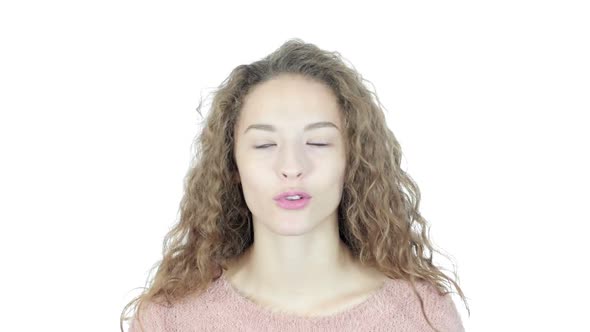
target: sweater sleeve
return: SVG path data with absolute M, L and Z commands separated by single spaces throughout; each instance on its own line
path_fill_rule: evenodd
M 128 332 L 146 332 L 165 331 L 164 316 L 163 307 L 157 304 L 150 302 L 144 303 L 144 305 L 140 314 L 136 314 L 132 320 L 130 327 Z
M 451 296 L 451 293 L 443 295 L 439 294 L 434 286 L 430 285 L 426 287 L 424 300 L 425 310 L 429 319 L 436 328 L 444 332 L 464 332 L 465 330 L 463 326 L 461 318 L 456 306 Z

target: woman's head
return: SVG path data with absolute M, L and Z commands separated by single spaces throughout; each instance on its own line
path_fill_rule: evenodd
M 263 198 L 270 199 L 280 192 L 291 189 L 326 192 L 322 195 L 315 195 L 314 200 L 323 200 L 322 204 L 314 204 L 315 222 L 332 212 L 338 221 L 341 239 L 356 253 L 365 252 L 364 260 L 372 260 L 362 234 L 352 234 L 350 228 L 368 234 L 370 228 L 350 219 L 379 218 L 366 206 L 389 205 L 396 199 L 391 186 L 379 187 L 380 179 L 393 183 L 403 177 L 400 170 L 401 150 L 393 134 L 388 128 L 377 96 L 364 85 L 362 76 L 344 62 L 338 52 L 327 52 L 314 45 L 296 39 L 288 41 L 273 53 L 254 63 L 237 66 L 215 92 L 212 107 L 199 140 L 201 151 L 219 151 L 223 156 L 209 155 L 211 163 L 223 162 L 221 175 L 229 185 L 222 188 L 232 204 L 235 215 L 228 223 L 235 229 L 240 228 L 242 232 L 230 234 L 238 237 L 229 243 L 241 243 L 243 248 L 231 248 L 239 253 L 253 242 L 252 212 L 267 216 L 269 224 L 272 216 L 271 207 Z M 337 128 L 326 127 L 305 132 L 302 128 L 309 123 L 327 121 L 336 124 Z M 284 178 L 280 167 L 299 168 L 298 180 Z M 271 124 L 276 121 L 274 133 L 257 129 L 245 131 L 250 124 Z M 333 140 L 332 146 L 322 147 L 307 145 L 312 139 Z M 258 149 L 252 148 L 263 143 L 277 144 Z M 284 232 L 302 232 L 306 229 L 285 229 Z M 203 155 L 200 159 L 204 168 L 208 158 Z M 311 220 L 302 214 L 296 217 Z M 389 210 L 381 213 L 391 214 Z
M 434 250 L 427 236 L 428 225 L 418 210 L 420 194 L 417 186 L 401 168 L 401 149 L 394 135 L 387 126 L 384 113 L 377 96 L 364 85 L 364 79 L 335 52 L 329 52 L 297 39 L 287 41 L 271 54 L 254 63 L 237 66 L 214 92 L 211 108 L 198 137 L 195 158 L 185 179 L 185 193 L 180 205 L 180 220 L 166 236 L 162 260 L 156 265 L 157 271 L 147 290 L 128 305 L 147 301 L 172 303 L 190 294 L 200 292 L 253 243 L 252 215 L 258 216 L 273 232 L 298 234 L 307 231 L 326 216 L 338 223 L 340 238 L 360 262 L 377 268 L 390 277 L 408 280 L 420 300 L 413 282 L 425 281 L 435 286 L 442 293 L 448 293 L 442 279 L 453 283 L 465 301 L 459 285 L 431 263 Z M 270 201 L 276 194 L 289 189 L 303 190 L 324 203 L 316 205 L 304 214 L 289 217 L 310 220 L 307 225 L 271 224 L 279 212 Z M 306 124 L 325 121 L 333 123 L 337 128 L 326 127 L 304 131 Z M 255 124 L 273 124 L 276 132 L 247 128 Z M 307 144 L 327 142 L 333 144 L 325 148 Z M 276 144 L 259 149 L 254 148 L 265 144 Z

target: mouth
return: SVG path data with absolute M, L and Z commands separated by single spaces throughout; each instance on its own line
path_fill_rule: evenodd
M 278 201 L 279 200 L 295 201 L 303 199 L 307 199 L 311 198 L 311 196 L 305 192 L 301 191 L 290 191 L 288 192 L 284 192 L 274 197 L 273 199 Z
M 276 200 L 278 206 L 284 209 L 293 210 L 298 209 L 302 209 L 309 204 L 311 197 L 306 197 L 292 198 L 289 196 L 285 196 L 287 197 L 282 197 Z

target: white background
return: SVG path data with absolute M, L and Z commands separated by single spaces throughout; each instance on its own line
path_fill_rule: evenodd
M 420 186 L 422 215 L 431 223 L 431 237 L 436 245 L 452 256 L 472 313 L 470 318 L 460 298 L 454 297 L 467 331 L 578 331 L 587 328 L 589 199 L 588 124 L 590 84 L 590 13 L 584 1 L 416 1 L 403 3 L 302 1 L 293 2 L 61 1 L 5 1 L 0 6 L 0 179 L 1 331 L 118 331 L 120 311 L 146 281 L 148 271 L 161 257 L 163 236 L 177 220 L 183 177 L 187 173 L 200 118 L 195 108 L 236 66 L 260 59 L 294 36 L 330 51 L 338 51 L 372 84 L 387 111 L 388 123 L 403 147 L 404 167 Z M 437 262 L 452 270 L 448 261 L 439 257 Z

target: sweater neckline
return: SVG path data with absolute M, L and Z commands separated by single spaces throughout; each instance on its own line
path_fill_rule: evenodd
M 272 310 L 272 309 L 256 303 L 239 292 L 226 277 L 225 270 L 219 278 L 222 285 L 234 299 L 243 304 L 254 312 L 290 320 L 323 321 L 338 318 L 352 316 L 359 312 L 364 311 L 370 306 L 379 300 L 393 280 L 388 278 L 384 281 L 380 287 L 374 291 L 366 298 L 362 301 L 347 308 L 328 315 L 312 316 L 303 316 L 293 313 Z

